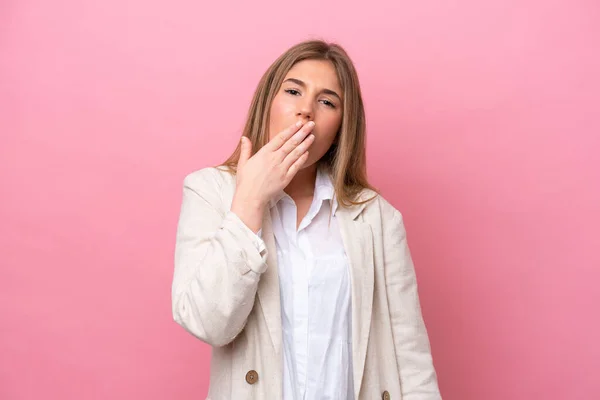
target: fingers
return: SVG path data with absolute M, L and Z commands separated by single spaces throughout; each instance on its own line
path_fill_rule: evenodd
M 286 156 L 282 162 L 283 168 L 288 169 L 292 167 L 296 161 L 306 154 L 310 146 L 313 144 L 315 136 L 311 133 L 307 138 L 298 145 Z
M 305 125 L 297 132 L 283 144 L 279 150 L 282 153 L 281 157 L 284 158 L 300 145 L 313 129 L 315 124 L 312 120 Z
M 288 127 L 278 134 L 263 147 L 267 148 L 269 150 L 274 151 L 278 150 L 281 146 L 287 142 L 289 138 L 293 136 L 303 124 L 303 121 L 298 121 L 298 122 Z
M 290 167 L 287 172 L 286 181 L 290 183 L 291 180 L 296 174 L 300 169 L 302 166 L 306 161 L 308 159 L 309 153 L 310 152 L 306 151 L 296 160 L 294 162 Z
M 244 168 L 243 167 L 251 156 L 252 148 L 252 144 L 250 140 L 246 137 L 242 135 L 241 142 L 241 149 L 240 156 L 238 162 L 238 169 Z

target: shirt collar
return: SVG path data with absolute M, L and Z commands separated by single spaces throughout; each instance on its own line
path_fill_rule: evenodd
M 335 194 L 335 190 L 329 170 L 326 165 L 320 164 L 317 168 L 317 173 L 315 183 L 313 202 L 319 203 L 325 200 L 329 200 L 333 203 L 332 208 L 332 215 L 334 215 L 338 207 L 338 203 Z M 269 206 L 271 208 L 277 204 L 283 197 L 288 196 L 282 189 L 270 200 Z

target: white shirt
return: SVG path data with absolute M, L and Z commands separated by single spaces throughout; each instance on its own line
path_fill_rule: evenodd
M 308 211 L 296 231 L 297 209 L 293 199 L 283 191 L 269 202 L 277 251 L 280 288 L 283 341 L 283 400 L 347 400 L 353 397 L 351 328 L 351 284 L 349 267 L 335 213 L 338 206 L 332 181 L 326 169 L 319 167 L 316 179 L 313 200 Z M 330 207 L 333 214 L 329 225 Z M 264 249 L 264 242 L 259 246 Z

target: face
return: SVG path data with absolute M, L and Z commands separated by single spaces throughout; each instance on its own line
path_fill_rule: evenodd
M 336 137 L 342 121 L 343 96 L 334 65 L 330 62 L 325 60 L 304 60 L 294 65 L 286 75 L 282 84 L 271 105 L 270 116 L 269 137 L 271 139 L 284 129 L 299 120 L 316 122 L 312 132 L 315 136 L 315 140 L 309 149 L 309 157 L 302 167 L 305 168 L 317 162 L 329 149 Z

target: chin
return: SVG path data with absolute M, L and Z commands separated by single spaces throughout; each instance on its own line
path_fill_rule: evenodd
M 319 160 L 314 161 L 310 160 L 310 157 L 309 160 L 308 160 L 304 163 L 300 169 L 301 170 L 309 168 L 315 165 L 318 161 Z

